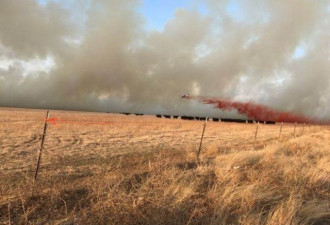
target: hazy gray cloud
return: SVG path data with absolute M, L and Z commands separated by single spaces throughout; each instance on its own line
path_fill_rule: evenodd
M 56 2 L 42 6 L 33 0 L 0 0 L 0 59 L 16 61 L 50 57 L 54 58 L 55 64 L 51 71 L 24 75 L 24 67 L 19 63 L 12 63 L 8 69 L 0 69 L 0 106 L 8 106 L 113 111 L 136 111 L 149 113 L 202 114 L 214 115 L 220 112 L 207 106 L 181 100 L 179 94 L 188 93 L 224 97 L 260 103 L 282 110 L 293 110 L 313 116 L 317 115 L 323 118 L 329 118 L 330 82 L 329 49 L 329 14 L 327 1 L 295 0 L 291 1 L 279 0 L 264 1 L 258 0 L 240 0 L 242 14 L 239 19 L 227 12 L 226 7 L 230 1 L 208 0 L 209 15 L 202 15 L 195 10 L 178 9 L 162 31 L 148 31 L 144 29 L 144 17 L 137 12 L 136 7 L 142 2 L 136 1 L 110 0 L 94 0 L 84 16 L 87 20 L 74 21 L 69 11 Z M 295 49 L 303 45 L 307 54 L 301 58 L 293 58 Z M 77 9 L 86 9 L 77 5 Z

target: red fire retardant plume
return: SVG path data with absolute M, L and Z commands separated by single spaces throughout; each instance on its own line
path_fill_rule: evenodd
M 311 123 L 315 121 L 302 115 L 274 110 L 264 105 L 257 104 L 250 102 L 243 102 L 227 100 L 222 99 L 212 98 L 197 96 L 185 96 L 184 98 L 192 100 L 196 100 L 202 103 L 207 104 L 212 104 L 216 108 L 226 111 L 237 110 L 239 114 L 245 115 L 249 118 L 259 121 L 264 121 L 283 122 L 292 123 L 296 122 L 301 123 Z

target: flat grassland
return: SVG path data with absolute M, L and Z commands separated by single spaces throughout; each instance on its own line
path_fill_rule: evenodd
M 44 124 L 45 111 L 1 108 L 0 113 L 0 224 L 252 224 L 310 224 L 321 225 L 330 224 L 330 130 L 326 127 L 297 125 L 295 138 L 293 124 L 284 124 L 279 138 L 280 124 L 272 125 L 259 124 L 257 140 L 254 140 L 256 124 L 245 124 L 214 122 L 207 123 L 200 156 L 197 161 L 197 154 L 204 122 L 162 119 L 151 116 L 120 115 L 114 114 L 56 111 L 51 111 L 49 116 L 59 118 L 57 125 L 49 123 L 45 140 L 38 179 L 34 183 L 34 176 Z M 112 124 L 97 124 L 101 121 Z

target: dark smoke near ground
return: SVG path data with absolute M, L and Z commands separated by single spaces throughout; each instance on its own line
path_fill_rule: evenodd
M 43 7 L 34 0 L 1 0 L 0 8 L 0 106 L 102 111 L 177 114 L 214 116 L 227 113 L 196 103 L 180 99 L 178 95 L 189 93 L 196 95 L 216 96 L 246 102 L 251 101 L 271 107 L 276 110 L 293 111 L 313 118 L 330 119 L 330 50 L 329 1 L 289 0 L 245 0 L 239 1 L 242 13 L 239 18 L 234 18 L 226 11 L 229 1 L 210 0 L 205 2 L 210 13 L 202 14 L 196 9 L 178 9 L 161 31 L 145 30 L 145 19 L 137 10 L 143 1 L 107 0 L 94 0 L 70 1 L 69 7 L 64 8 L 62 3 L 50 2 Z M 29 70 L 29 62 L 39 60 L 44 64 L 52 60 L 53 65 L 47 69 Z M 303 48 L 305 53 L 300 57 L 294 57 L 295 50 Z M 241 116 L 233 112 L 233 116 Z

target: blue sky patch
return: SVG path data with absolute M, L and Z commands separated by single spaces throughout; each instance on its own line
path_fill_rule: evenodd
M 145 19 L 145 29 L 150 30 L 162 30 L 167 22 L 174 17 L 175 11 L 178 9 L 196 10 L 203 15 L 207 15 L 209 11 L 207 5 L 201 1 L 195 0 L 179 0 L 181 1 L 173 0 L 143 0 L 141 5 L 137 8 L 137 12 L 141 14 Z M 77 2 L 74 0 L 37 0 L 40 4 L 45 6 L 49 2 L 56 2 L 60 3 L 63 7 L 71 10 L 74 15 L 73 17 L 80 18 L 84 17 L 84 15 L 77 15 L 78 13 L 82 14 L 85 12 L 77 12 L 77 10 L 74 10 L 72 6 Z
M 295 50 L 293 56 L 294 59 L 303 58 L 306 54 L 306 49 L 302 46 L 297 46 Z
M 230 1 L 226 8 L 226 12 L 235 20 L 238 21 L 242 21 L 244 18 L 244 12 L 239 2 L 240 1 L 233 0 L 231 1 Z
M 157 0 L 159 1 L 151 0 L 144 0 L 142 6 L 137 9 L 146 19 L 146 30 L 162 30 L 165 25 L 169 20 L 173 18 L 176 10 L 181 8 L 182 9 L 195 10 L 204 15 L 208 15 L 208 9 L 206 5 L 198 1 L 186 0 L 176 1 L 178 0 Z

